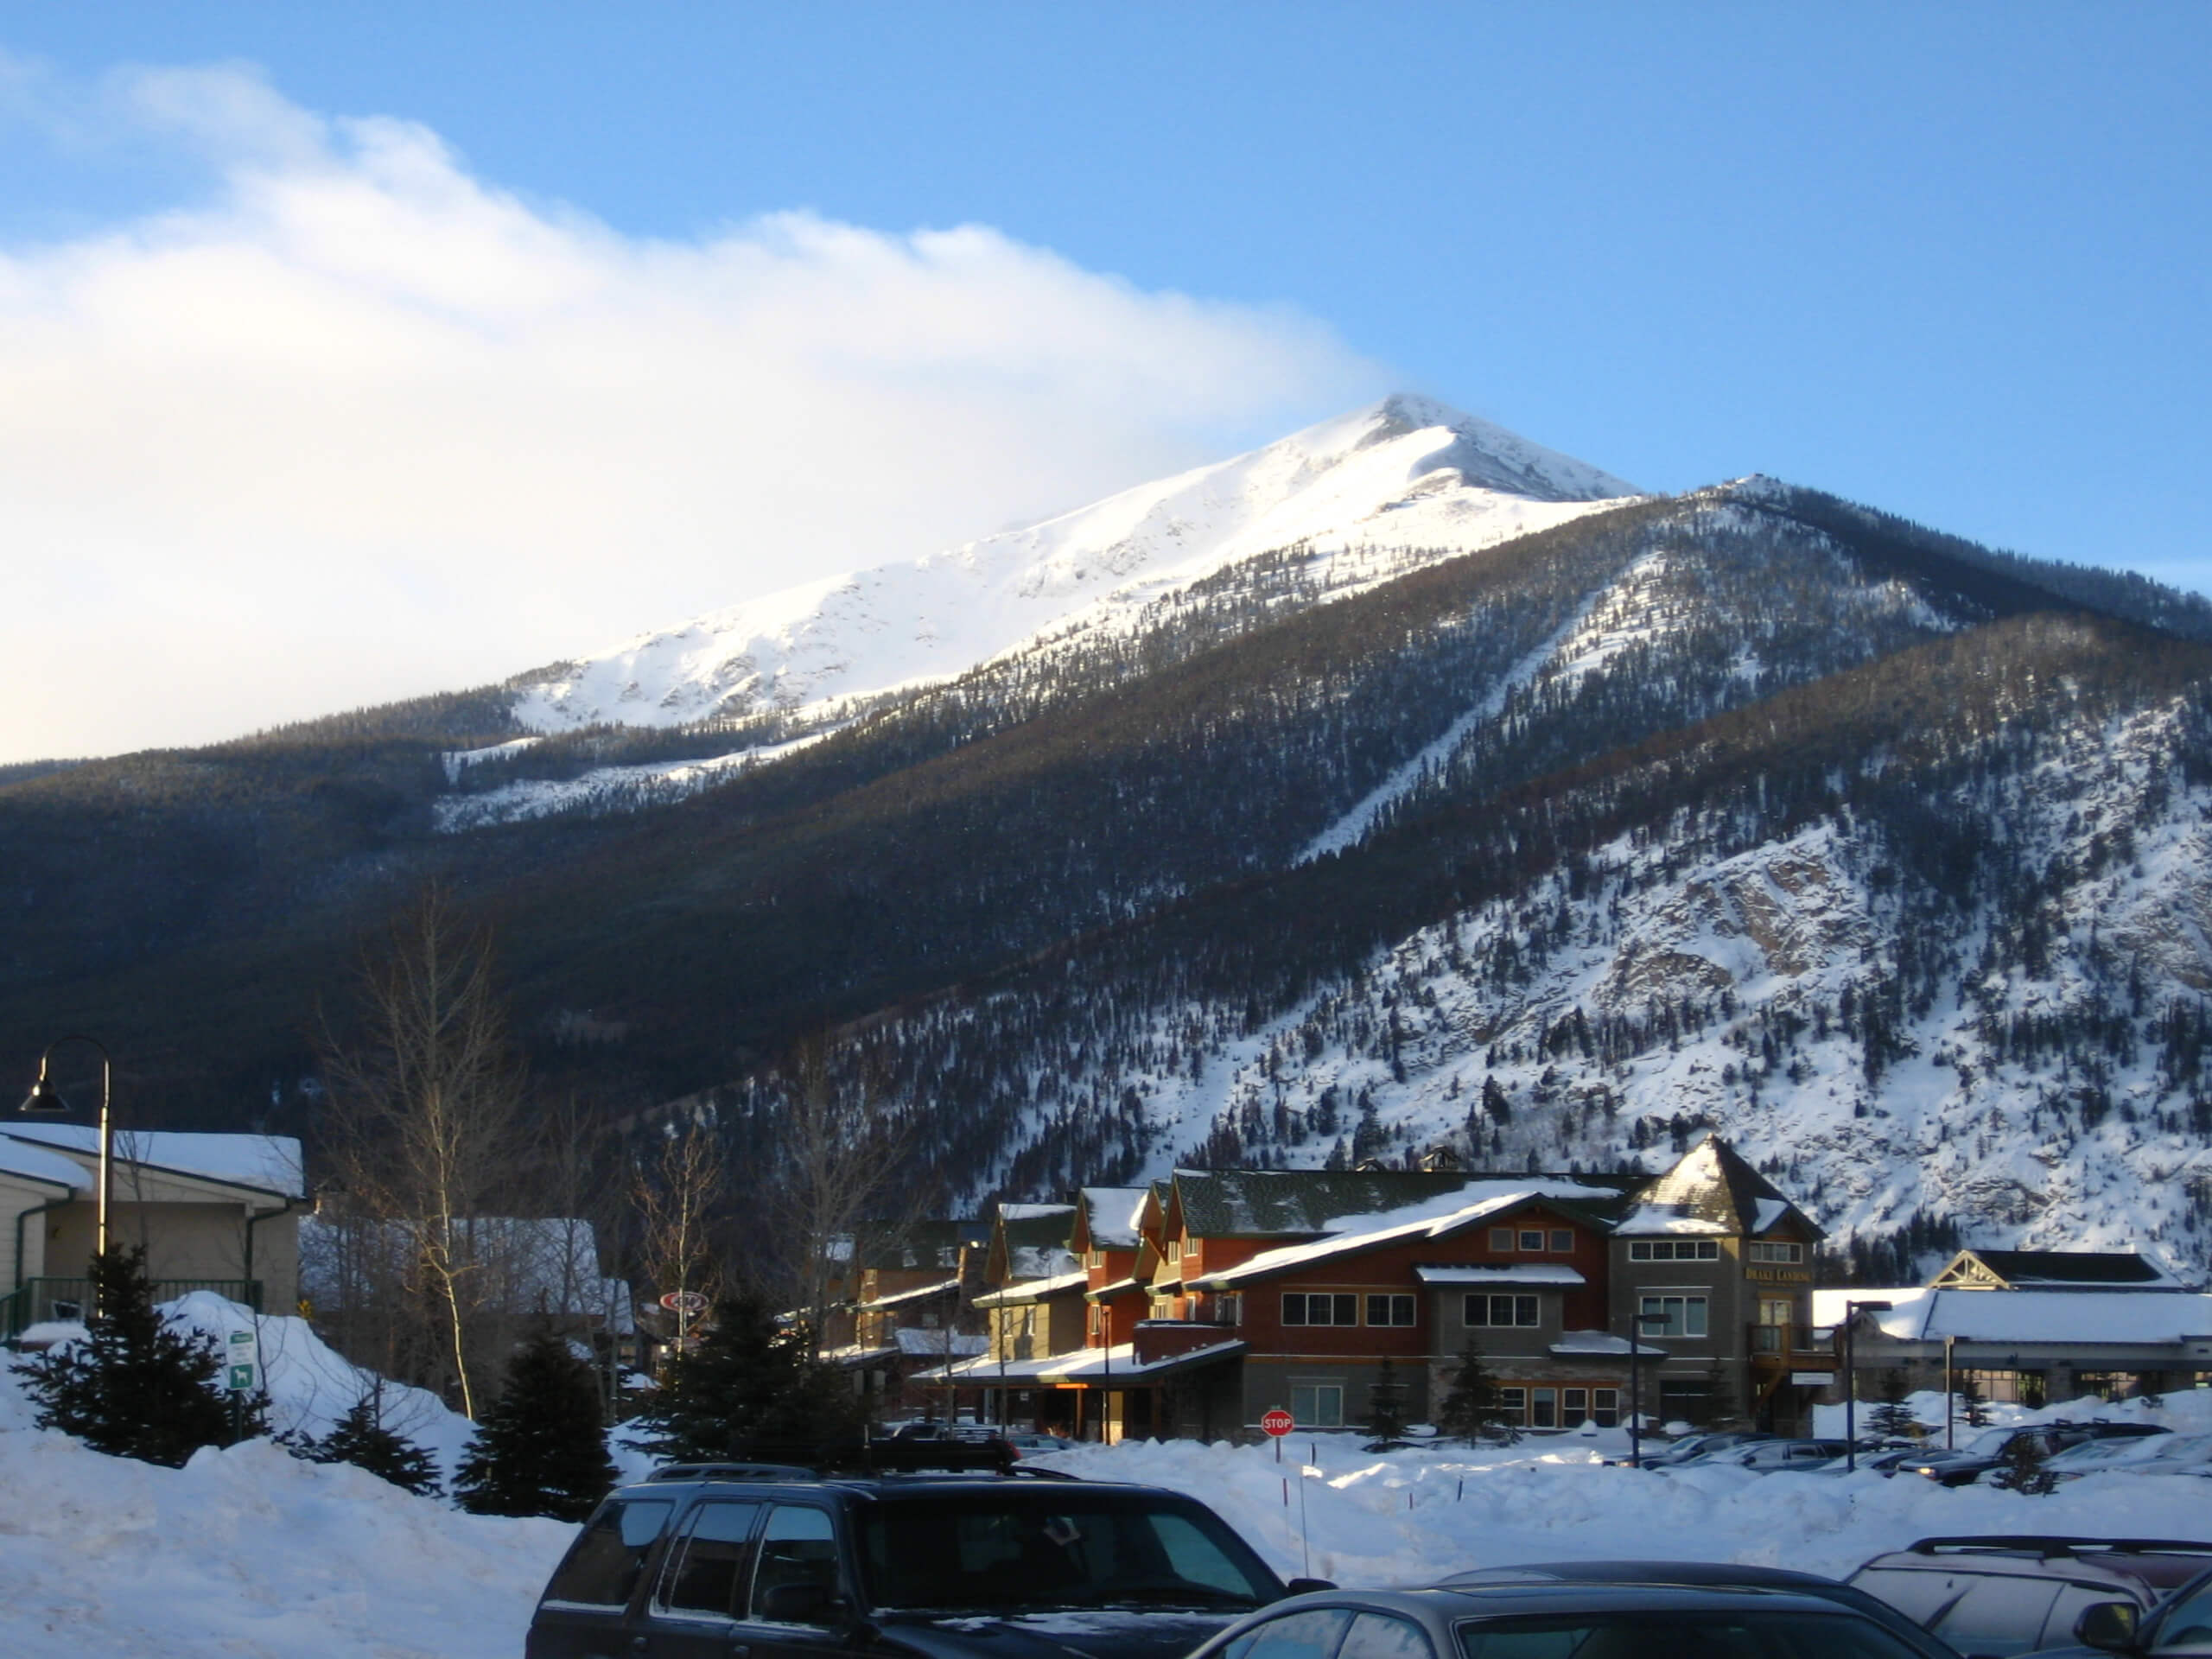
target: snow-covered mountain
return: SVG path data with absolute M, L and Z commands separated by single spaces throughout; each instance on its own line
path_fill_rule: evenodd
M 1324 597 L 1351 593 L 1408 567 L 1392 550 L 1418 548 L 1424 561 L 1466 552 L 1567 520 L 1637 492 L 1622 480 L 1425 398 L 1401 394 L 1233 459 L 1122 493 L 1057 518 L 908 562 L 812 582 L 747 601 L 516 683 L 515 715 L 526 728 L 550 732 L 601 723 L 675 727 L 720 716 L 856 702 L 952 676 L 1038 639 L 1122 624 L 1162 598 L 1251 556 L 1300 545 L 1311 550 Z

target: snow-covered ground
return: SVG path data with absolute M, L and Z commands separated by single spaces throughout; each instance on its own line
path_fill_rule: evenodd
M 539 1589 L 575 1530 L 557 1522 L 470 1517 L 436 1500 L 410 1497 L 356 1469 L 303 1464 L 267 1440 L 202 1452 L 180 1471 L 94 1454 L 65 1435 L 36 1429 L 14 1376 L 0 1375 L 0 1652 L 26 1659 L 494 1659 L 517 1655 Z M 1742 1560 L 1843 1574 L 1870 1556 L 1929 1534 L 2021 1532 L 2187 1537 L 2212 1532 L 2205 1482 L 2111 1474 L 2087 1477 L 2042 1498 L 1980 1488 L 1946 1490 L 1919 1479 L 1691 1471 L 1665 1476 L 1605 1465 L 1622 1439 L 1610 1431 L 1478 1450 L 1440 1446 L 1368 1454 L 1355 1435 L 1293 1435 L 1282 1450 L 1185 1441 L 1075 1448 L 1047 1460 L 1086 1478 L 1150 1482 L 1194 1493 L 1230 1520 L 1285 1575 L 1309 1573 L 1349 1583 L 1412 1582 L 1470 1567 L 1556 1559 L 1631 1556 Z M 261 1322 L 280 1416 L 310 1423 L 327 1416 L 357 1377 L 293 1320 Z M 2095 1411 L 2157 1417 L 2178 1431 L 2212 1430 L 2212 1390 Z M 211 1331 L 247 1316 L 194 1301 L 187 1316 Z M 443 1447 L 465 1423 L 424 1415 L 423 1433 Z M 2088 1414 L 2082 1404 L 2031 1415 Z

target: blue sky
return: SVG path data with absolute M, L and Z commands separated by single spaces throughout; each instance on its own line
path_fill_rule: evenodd
M 2207 342 L 2212 236 L 2212 5 L 2188 4 L 880 6 L 130 5 L 0 9 L 0 256 L 37 261 L 43 278 L 117 237 L 158 243 L 165 214 L 239 211 L 242 176 L 337 177 L 364 153 L 351 118 L 390 117 L 436 136 L 454 181 L 626 261 L 760 238 L 764 214 L 855 234 L 827 257 L 836 277 L 906 257 L 931 291 L 954 278 L 913 232 L 986 227 L 980 287 L 1030 321 L 988 361 L 902 369 L 1020 390 L 1019 465 L 948 478 L 972 499 L 914 506 L 913 535 L 971 533 L 1288 429 L 1389 385 L 1425 391 L 1654 489 L 1678 490 L 1756 469 L 1829 489 L 1991 543 L 2212 588 L 2198 498 L 2212 455 Z M 648 547 L 594 601 L 608 637 L 741 597 L 753 584 L 897 550 L 897 504 L 807 540 L 796 507 L 772 537 L 797 563 L 685 563 L 683 528 L 656 528 L 677 576 L 647 581 Z M 264 96 L 245 116 L 194 81 L 188 113 L 127 67 L 225 74 Z M 422 571 L 382 570 L 383 587 L 431 605 L 469 541 L 457 531 Z M 1086 340 L 1101 306 L 1129 314 L 1088 346 L 1056 352 L 1055 328 Z M 550 643 L 574 619 L 547 607 L 528 639 Z M 840 417 L 874 454 L 893 441 L 849 413 Z M 430 655 L 391 671 L 446 683 Z M 295 143 L 291 118 L 341 124 Z

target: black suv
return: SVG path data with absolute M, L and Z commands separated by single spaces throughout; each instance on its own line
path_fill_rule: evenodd
M 1986 1430 L 1964 1446 L 1953 1451 L 1932 1452 L 1920 1459 L 1906 1459 L 1897 1465 L 1899 1472 L 1918 1474 L 1948 1486 L 1967 1485 L 1980 1474 L 2005 1462 L 2008 1449 L 2015 1440 L 2030 1437 L 2039 1442 L 2046 1457 L 2094 1439 L 2149 1436 L 2171 1432 L 2162 1426 L 2134 1422 L 2094 1421 L 2072 1422 L 2063 1419 L 2043 1424 Z
M 612 1495 L 592 1516 L 549 1582 L 528 1632 L 527 1659 L 822 1659 L 860 1650 L 894 1659 L 1174 1659 L 1235 1618 L 1287 1594 L 1286 1586 L 1237 1535 L 1202 1503 L 1173 1491 L 1044 1474 L 938 1475 L 887 1473 L 878 1468 L 847 1475 L 779 1465 L 673 1465 Z

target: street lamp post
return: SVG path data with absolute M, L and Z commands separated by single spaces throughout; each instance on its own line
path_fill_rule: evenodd
M 1630 1433 L 1631 1445 L 1630 1466 L 1641 1468 L 1641 1413 L 1639 1360 L 1642 1349 L 1642 1338 L 1648 1325 L 1657 1325 L 1662 1332 L 1667 1322 L 1665 1314 L 1650 1315 L 1642 1313 L 1640 1299 L 1637 1312 L 1632 1313 L 1630 1319 Z
M 1846 1381 L 1847 1389 L 1847 1473 L 1855 1471 L 1856 1433 L 1856 1378 L 1854 1345 L 1855 1315 L 1860 1311 L 1872 1312 L 1889 1311 L 1895 1305 L 1888 1300 L 1858 1300 L 1847 1299 L 1845 1304 L 1846 1318 L 1844 1326 Z
M 60 1116 L 71 1110 L 49 1082 L 48 1066 L 52 1052 L 63 1044 L 75 1040 L 90 1045 L 99 1053 L 102 1062 L 102 1093 L 99 1122 L 97 1217 L 97 1255 L 105 1255 L 108 1249 L 111 1133 L 110 1111 L 111 1100 L 111 1059 L 103 1043 L 81 1033 L 69 1033 L 55 1039 L 41 1054 L 37 1078 L 18 1110 L 27 1116 Z

